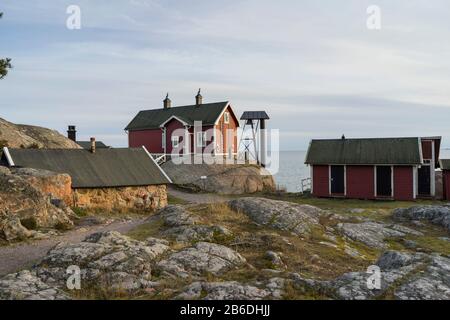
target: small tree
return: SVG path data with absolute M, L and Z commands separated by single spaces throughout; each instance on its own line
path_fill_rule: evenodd
M 3 58 L 5 59 L 0 59 L 0 79 L 2 79 L 8 74 L 8 70 L 12 68 L 11 61 L 11 59 L 9 58 Z M 2 18 L 3 14 L 4 13 L 0 12 L 0 18 Z

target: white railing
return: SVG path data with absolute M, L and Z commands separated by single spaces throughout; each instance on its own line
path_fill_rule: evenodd
M 152 154 L 152 156 L 156 162 L 160 165 L 166 162 L 167 160 L 166 154 Z
M 303 193 L 307 191 L 311 191 L 311 178 L 304 178 L 306 179 L 302 179 L 301 182 L 300 189 L 301 187 L 301 193 Z

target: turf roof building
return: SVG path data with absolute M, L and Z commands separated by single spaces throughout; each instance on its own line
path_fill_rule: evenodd
M 435 168 L 440 164 L 438 163 L 441 137 L 415 138 L 383 138 L 361 139 L 343 139 L 325 140 L 312 140 L 307 153 L 305 163 L 311 166 L 311 187 L 313 195 L 319 197 L 338 197 L 364 199 L 379 199 L 412 200 L 419 198 L 431 198 L 435 196 Z
M 203 99 L 199 91 L 196 97 L 196 103 L 192 105 L 172 107 L 168 95 L 162 104 L 164 108 L 140 111 L 125 129 L 128 133 L 129 147 L 138 147 L 145 146 L 152 154 L 170 154 L 178 149 L 180 154 L 191 154 L 203 152 L 208 146 L 215 155 L 236 154 L 238 149 L 237 136 L 238 120 L 229 102 L 203 103 Z M 202 122 L 201 128 L 194 128 L 195 122 Z
M 3 148 L 3 153 L 0 164 L 13 168 L 24 168 L 41 169 L 63 174 L 68 174 L 71 178 L 71 195 L 65 197 L 71 206 L 120 210 L 125 209 L 150 211 L 167 205 L 167 184 L 171 183 L 170 179 L 154 160 L 144 147 L 132 149 L 124 148 L 105 148 L 95 149 L 94 145 L 90 150 L 80 149 L 15 149 Z

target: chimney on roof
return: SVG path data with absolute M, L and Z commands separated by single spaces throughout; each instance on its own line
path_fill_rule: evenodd
M 90 150 L 91 153 L 95 153 L 96 151 L 96 141 L 95 137 L 91 137 L 90 140 L 91 145 Z
M 68 128 L 67 135 L 68 139 L 72 140 L 72 141 L 76 142 L 76 131 L 77 133 L 75 125 L 69 125 Z
M 164 110 L 165 109 L 171 108 L 171 100 L 169 98 L 169 93 L 167 93 L 166 97 L 163 101 Z
M 196 100 L 196 105 L 198 106 L 202 104 L 202 100 L 203 98 L 201 94 L 201 87 L 198 91 L 198 93 L 195 98 Z

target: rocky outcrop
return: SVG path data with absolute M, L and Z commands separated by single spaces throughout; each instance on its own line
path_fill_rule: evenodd
M 167 276 L 184 278 L 191 277 L 198 277 L 208 273 L 218 275 L 241 266 L 246 263 L 246 259 L 235 251 L 227 247 L 213 243 L 199 242 L 195 246 L 184 249 L 171 255 L 167 259 L 160 261 L 157 265 L 158 269 Z
M 450 233 L 450 206 L 414 206 L 409 208 L 398 208 L 393 211 L 393 219 L 400 221 L 428 221 L 434 224 L 439 225 L 443 227 Z
M 320 281 L 302 278 L 298 275 L 292 276 L 297 287 L 308 288 L 315 291 L 325 292 L 334 298 L 348 300 L 356 300 L 377 299 L 385 297 L 388 295 L 400 300 L 450 300 L 450 258 L 437 255 L 428 255 L 421 253 L 410 254 L 393 251 L 386 251 L 379 259 L 376 264 L 381 270 L 381 277 L 380 288 L 369 288 L 368 283 L 373 273 L 359 272 L 351 272 L 343 275 L 334 280 L 328 281 Z
M 36 276 L 36 273 L 27 270 L 17 273 L 8 275 L 0 279 L 0 300 L 68 300 L 69 298 L 64 292 L 57 288 L 46 284 Z
M 77 144 L 56 131 L 41 127 L 26 125 L 14 124 L 5 120 L 0 118 L 0 147 L 7 146 L 13 148 L 61 148 L 65 149 L 74 148 L 82 148 Z
M 11 172 L 23 178 L 32 186 L 38 190 L 45 195 L 49 195 L 53 199 L 63 200 L 65 204 L 70 205 L 73 199 L 71 185 L 72 185 L 72 181 L 71 177 L 67 174 L 61 174 L 45 170 L 28 168 L 19 168 L 11 170 L 13 171 Z
M 153 212 L 167 205 L 167 189 L 166 185 L 153 185 L 149 186 L 114 188 L 76 189 L 73 193 L 71 205 L 78 207 L 93 209 L 100 209 L 110 212 L 114 211 L 119 212 L 125 211 L 148 212 Z
M 71 219 L 73 212 L 67 207 L 62 204 L 54 205 L 52 196 L 43 192 L 39 185 L 41 171 L 36 171 L 33 175 L 31 171 L 25 173 L 21 172 L 14 174 L 3 171 L 3 174 L 0 173 L 0 237 L 7 241 L 22 240 L 34 236 L 36 233 L 35 229 L 46 228 L 66 229 L 73 226 Z M 45 179 L 50 179 L 54 181 L 65 181 L 65 175 L 51 175 L 47 172 L 44 172 Z
M 319 226 L 319 219 L 320 215 L 325 213 L 322 210 L 316 207 L 308 205 L 300 205 L 283 201 L 272 200 L 264 198 L 250 197 L 245 197 L 229 201 L 229 205 L 233 210 L 242 212 L 248 216 L 258 224 L 267 226 L 286 231 L 290 231 L 298 235 L 301 235 L 310 232 L 313 226 Z
M 258 300 L 267 299 L 271 293 L 267 290 L 250 285 L 245 285 L 232 280 L 227 282 L 195 282 L 184 289 L 182 293 L 177 296 L 177 299 L 190 300 L 195 300 L 199 299 L 206 300 Z
M 396 237 L 403 237 L 407 234 L 422 235 L 421 233 L 412 229 L 398 225 L 390 225 L 379 222 L 367 221 L 369 222 L 355 223 L 339 223 L 337 226 L 337 230 L 348 239 L 361 242 L 370 247 L 380 249 L 387 248 L 387 244 L 383 240 Z
M 134 240 L 117 232 L 111 232 L 97 233 L 88 237 L 82 242 L 78 244 L 60 244 L 48 252 L 46 257 L 35 269 L 36 273 L 41 280 L 48 284 L 59 286 L 64 286 L 68 276 L 66 271 L 69 266 L 76 265 L 81 269 L 81 283 L 93 283 L 97 286 L 105 288 L 131 291 L 151 287 L 155 284 L 151 280 L 151 270 L 155 260 L 170 249 L 166 241 L 152 238 L 145 242 Z
M 275 183 L 273 178 L 268 171 L 255 165 L 221 164 L 176 164 L 172 161 L 168 161 L 162 165 L 163 170 L 167 173 L 175 184 L 197 191 L 203 191 L 222 194 L 243 194 L 275 190 Z M 206 180 L 201 178 L 206 176 Z
M 171 238 L 178 242 L 190 243 L 194 241 L 212 241 L 216 238 L 219 237 L 223 238 L 232 236 L 232 232 L 225 227 L 213 225 L 202 225 L 199 220 L 190 213 L 185 207 L 176 205 L 170 205 L 160 210 L 146 221 L 151 222 L 161 221 L 163 225 L 163 229 L 161 233 L 162 236 Z

